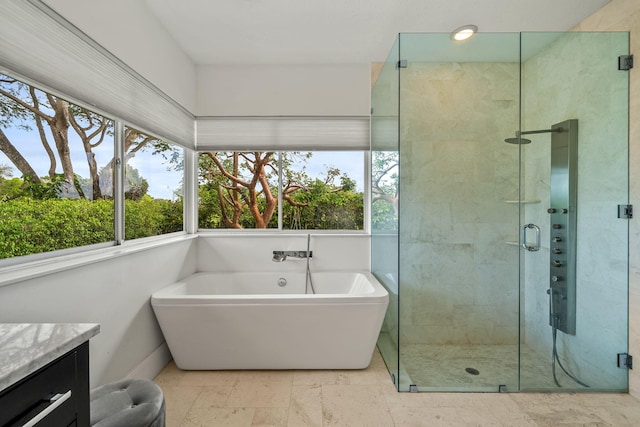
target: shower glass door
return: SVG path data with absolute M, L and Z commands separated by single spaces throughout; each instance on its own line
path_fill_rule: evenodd
M 522 135 L 529 142 L 522 145 L 521 225 L 534 224 L 540 228 L 541 248 L 537 251 L 522 251 L 521 262 L 522 297 L 521 310 L 521 390 L 570 391 L 627 390 L 628 371 L 618 366 L 618 354 L 627 353 L 628 303 L 628 220 L 618 217 L 618 206 L 628 204 L 628 71 L 618 70 L 619 56 L 629 55 L 629 33 L 522 33 Z M 552 128 L 558 132 L 527 133 Z M 574 140 L 565 148 L 565 140 Z
M 373 69 L 371 97 L 371 254 L 372 272 L 389 293 L 390 300 L 377 345 L 390 373 L 394 384 L 398 385 L 401 370 L 398 352 L 399 344 L 399 251 L 398 220 L 399 198 L 399 138 L 398 134 L 399 92 L 397 67 L 399 52 L 399 40 L 396 40 L 386 61 Z
M 401 34 L 399 40 L 399 152 L 400 158 L 399 273 L 399 334 L 400 390 L 437 391 L 510 391 L 518 389 L 519 355 L 519 289 L 518 285 L 519 147 L 504 143 L 504 138 L 519 128 L 520 35 L 513 33 L 492 34 L 484 33 L 464 42 L 453 41 L 448 34 Z
M 371 127 L 372 137 L 372 271 L 389 291 L 391 300 L 378 346 L 399 391 L 625 391 L 628 387 L 628 372 L 624 365 L 628 344 L 628 219 L 623 218 L 628 200 L 628 71 L 618 70 L 629 50 L 629 33 L 568 33 L 481 33 L 464 42 L 455 42 L 446 34 L 400 34 L 387 59 L 374 74 Z

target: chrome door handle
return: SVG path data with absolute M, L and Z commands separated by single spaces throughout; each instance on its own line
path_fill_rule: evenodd
M 540 238 L 540 229 L 537 225 L 529 223 L 523 226 L 522 229 L 522 247 L 529 251 L 538 251 L 540 248 L 541 239 Z M 527 229 L 533 229 L 535 233 L 535 244 L 531 245 L 527 244 Z

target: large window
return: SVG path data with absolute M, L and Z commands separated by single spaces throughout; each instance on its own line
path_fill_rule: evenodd
M 398 151 L 372 151 L 371 190 L 372 197 L 371 224 L 372 231 L 398 231 L 398 212 L 399 172 Z
M 336 152 L 298 152 L 294 151 L 272 152 L 259 151 L 255 152 L 204 152 L 199 154 L 199 229 L 273 229 L 296 230 L 362 230 L 364 226 L 364 153 L 344 151 Z
M 8 76 L 0 75 L 0 260 L 9 258 L 97 244 L 115 244 L 116 238 L 115 219 L 116 215 L 114 199 L 116 152 L 114 145 L 116 128 L 114 120 Z M 125 220 L 126 238 L 136 238 L 182 230 L 182 151 L 167 143 L 127 127 L 123 137 L 125 148 L 125 203 L 127 214 Z
M 124 182 L 125 206 L 125 240 L 164 234 L 183 230 L 183 149 L 146 134 L 128 126 L 125 130 L 124 146 L 125 152 L 125 178 Z
M 114 240 L 114 208 L 112 182 L 103 176 L 111 176 L 114 152 L 112 120 L 7 76 L 0 76 L 0 259 L 112 241 Z

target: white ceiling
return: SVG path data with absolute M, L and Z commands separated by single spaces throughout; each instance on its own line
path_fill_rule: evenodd
M 567 31 L 610 0 L 180 0 L 145 0 L 148 7 L 196 64 L 321 64 L 364 63 L 384 61 L 398 33 L 403 32 L 448 32 L 464 24 L 476 24 L 482 32 Z

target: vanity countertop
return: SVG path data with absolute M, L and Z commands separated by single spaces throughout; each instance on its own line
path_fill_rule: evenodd
M 0 392 L 83 343 L 99 333 L 100 328 L 99 324 L 46 324 L 34 323 L 6 324 L 0 323 Z

